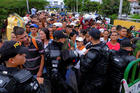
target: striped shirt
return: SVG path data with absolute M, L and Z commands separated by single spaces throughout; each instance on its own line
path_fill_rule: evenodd
M 24 66 L 27 70 L 31 71 L 32 74 L 37 74 L 38 71 L 40 66 L 41 60 L 41 55 L 44 54 L 44 50 L 42 42 L 38 40 L 36 40 L 37 45 L 39 49 L 37 50 L 32 41 L 31 41 L 29 46 L 28 47 L 28 52 L 26 56 L 26 61 L 24 65 Z

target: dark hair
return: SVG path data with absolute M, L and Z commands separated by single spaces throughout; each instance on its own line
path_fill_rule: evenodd
M 13 28 L 13 32 L 17 37 L 17 35 L 21 35 L 24 34 L 25 31 L 24 28 L 16 26 Z
M 110 35 L 111 37 L 112 33 L 117 33 L 118 36 L 119 34 L 119 33 L 115 31 L 116 32 L 111 32 Z
M 131 33 L 131 30 L 129 29 L 127 29 L 127 33 Z
M 89 35 L 95 40 L 99 40 L 100 38 L 101 32 L 97 29 L 92 29 L 89 31 Z
M 86 35 L 87 34 L 87 30 L 83 29 L 79 31 L 81 32 L 79 33 L 82 33 L 82 35 Z
M 11 32 L 11 34 L 16 34 L 13 32 Z
M 111 29 L 114 27 L 115 27 L 117 26 L 112 26 Z
M 76 28 L 78 27 L 79 29 L 80 25 L 76 26 L 73 27 Z
M 91 25 L 95 25 L 95 19 L 92 23 L 91 21 Z
M 121 25 L 117 25 L 116 28 L 117 31 L 119 31 L 123 28 L 122 27 Z
M 127 29 L 126 27 L 122 27 L 121 30 L 124 29 L 128 30 Z
M 129 30 L 131 31 L 135 26 L 130 26 Z
M 3 43 L 2 39 L 0 39 L 0 43 Z
M 75 32 L 71 32 L 69 36 L 70 38 L 74 36 L 75 35 L 77 34 Z
M 37 18 L 37 15 L 32 15 L 29 17 L 33 18 Z
M 68 28 L 72 28 L 72 26 L 70 25 L 65 26 Z
M 108 32 L 109 34 L 109 31 L 108 30 L 104 30 L 104 32 L 102 33 Z
M 46 39 L 49 40 L 50 38 L 50 33 L 48 29 L 46 28 L 42 28 L 41 31 L 43 31 L 46 35 Z
M 30 24 L 28 23 L 24 26 L 30 26 Z

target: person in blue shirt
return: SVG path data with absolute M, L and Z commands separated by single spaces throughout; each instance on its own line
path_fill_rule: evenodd
M 127 28 L 124 27 L 123 26 L 119 32 L 118 31 L 119 35 L 119 40 L 118 38 L 117 42 L 120 43 L 124 40 L 128 39 L 127 36 Z

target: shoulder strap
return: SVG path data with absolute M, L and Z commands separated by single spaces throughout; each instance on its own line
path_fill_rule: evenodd
M 35 38 L 32 38 L 32 41 L 37 50 L 39 50 L 37 43 Z

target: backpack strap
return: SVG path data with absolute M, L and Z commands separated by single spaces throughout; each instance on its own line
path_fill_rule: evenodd
M 32 41 L 36 49 L 39 50 L 37 43 L 35 38 L 32 38 Z

